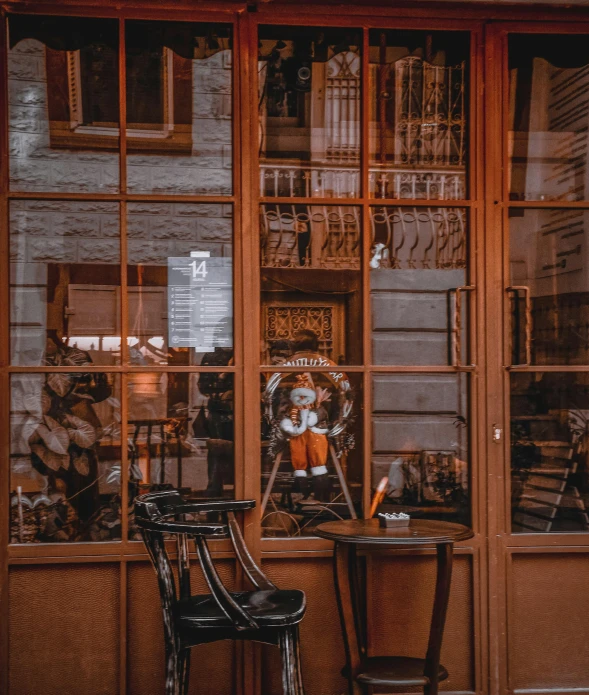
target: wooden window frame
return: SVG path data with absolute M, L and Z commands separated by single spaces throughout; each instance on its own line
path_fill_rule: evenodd
M 50 141 L 51 147 L 79 150 L 118 150 L 120 131 L 118 124 L 82 125 L 83 112 L 81 80 L 80 51 L 56 51 L 45 47 Z M 127 151 L 132 152 L 168 154 L 190 154 L 193 145 L 192 138 L 192 61 L 180 56 L 164 45 L 163 50 L 163 109 L 164 115 L 162 129 L 127 127 Z

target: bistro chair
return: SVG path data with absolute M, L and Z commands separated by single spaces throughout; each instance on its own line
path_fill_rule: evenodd
M 158 578 L 163 614 L 166 667 L 165 695 L 186 695 L 188 690 L 191 648 L 197 645 L 227 639 L 245 639 L 279 646 L 282 657 L 282 678 L 284 695 L 304 695 L 300 666 L 298 624 L 303 618 L 306 607 L 305 593 L 297 590 L 279 590 L 265 575 L 254 561 L 247 548 L 234 512 L 255 508 L 255 500 L 232 501 L 224 500 L 186 502 L 175 489 L 145 494 L 136 498 L 134 506 L 136 524 L 140 529 Z M 229 592 L 217 572 L 208 547 L 207 538 L 229 537 L 236 556 L 254 589 L 250 591 Z M 189 538 L 194 539 L 200 566 L 211 593 L 192 595 L 190 586 Z M 178 555 L 178 590 L 166 546 L 164 533 L 176 538 Z M 219 513 L 221 521 L 188 521 L 185 516 L 203 513 Z

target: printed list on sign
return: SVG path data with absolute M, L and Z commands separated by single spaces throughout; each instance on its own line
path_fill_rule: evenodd
M 168 257 L 168 322 L 169 344 L 172 348 L 192 348 L 197 352 L 209 352 L 218 347 L 233 347 L 232 258 L 213 258 L 203 255 L 207 252 L 197 252 L 189 257 Z

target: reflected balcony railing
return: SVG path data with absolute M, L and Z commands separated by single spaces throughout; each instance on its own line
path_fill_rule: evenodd
M 261 263 L 263 268 L 310 268 L 360 270 L 360 213 L 358 208 L 350 206 L 280 206 L 281 210 L 274 209 L 275 206 L 265 205 L 261 207 Z
M 293 198 L 297 197 L 320 198 L 355 198 L 360 196 L 360 172 L 357 165 L 320 162 L 303 166 L 293 163 L 272 163 L 263 160 L 260 164 L 260 190 L 263 197 Z M 369 168 L 369 194 L 376 199 L 392 198 L 397 199 L 453 200 L 466 199 L 466 172 L 463 166 L 454 168 L 409 170 L 405 167 L 381 165 Z

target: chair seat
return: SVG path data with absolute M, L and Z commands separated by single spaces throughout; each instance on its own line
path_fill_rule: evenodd
M 231 593 L 233 599 L 257 622 L 260 627 L 275 627 L 293 625 L 301 621 L 305 612 L 306 606 L 305 595 L 302 591 L 294 590 L 258 590 L 256 591 Z M 189 599 L 177 602 L 175 609 L 175 615 L 177 626 L 181 629 L 233 627 L 233 622 L 224 614 L 211 594 L 193 596 Z
M 423 686 L 429 684 L 429 678 L 424 675 L 425 660 L 411 657 L 378 656 L 365 658 L 356 677 L 356 681 L 365 685 L 380 686 Z M 438 681 L 448 678 L 448 671 L 440 664 L 438 674 Z

